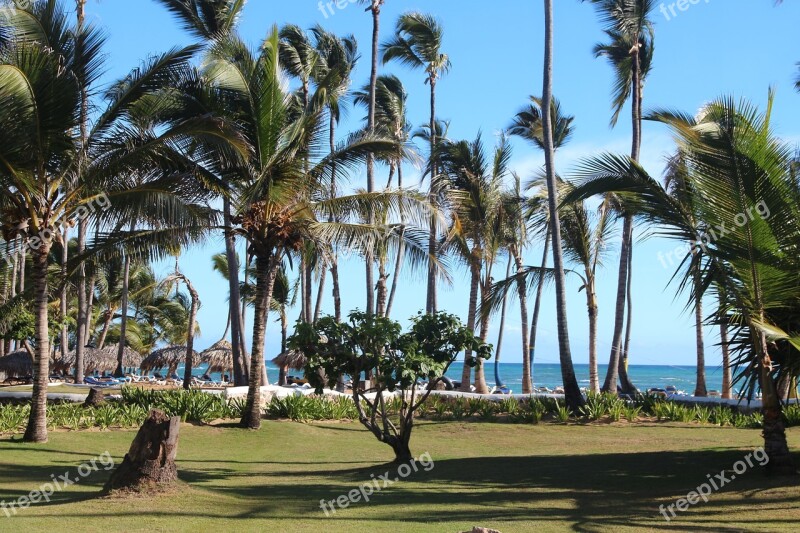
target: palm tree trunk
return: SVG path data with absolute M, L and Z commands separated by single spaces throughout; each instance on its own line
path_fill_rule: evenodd
M 545 0 L 545 43 L 544 78 L 542 96 L 543 103 L 542 108 L 544 146 L 548 191 L 548 201 L 552 228 L 553 254 L 556 283 L 558 336 L 559 340 L 559 350 L 566 405 L 575 414 L 585 403 L 575 375 L 570 349 L 567 312 L 566 289 L 560 222 L 558 207 L 552 116 L 551 112 L 553 92 L 553 0 Z
M 239 284 L 239 271 L 240 267 L 235 248 L 235 240 L 232 232 L 230 199 L 226 195 L 223 200 L 224 233 L 225 249 L 228 268 L 229 296 L 229 315 L 231 323 L 231 336 L 234 386 L 246 386 L 248 382 L 246 359 L 245 353 L 246 349 L 242 339 L 242 324 L 239 306 L 241 299 Z
M 629 256 L 628 251 L 633 222 L 632 216 L 626 215 L 624 219 L 622 241 L 622 248 L 620 252 L 620 258 L 615 313 L 614 332 L 612 340 L 612 348 L 607 372 L 602 391 L 616 394 L 623 341 L 622 337 L 625 320 L 625 313 L 627 293 L 627 284 L 628 262 Z
M 398 285 L 404 259 L 405 251 L 405 245 L 404 241 L 405 233 L 405 227 L 402 227 L 400 235 L 400 242 L 396 259 L 391 288 L 386 309 L 385 315 L 388 319 L 390 317 Z M 397 166 L 397 172 L 398 188 L 402 188 L 403 183 L 402 170 L 402 161 Z M 401 224 L 404 224 L 404 220 L 401 211 Z
M 68 229 L 65 225 L 62 235 L 61 275 L 61 281 L 63 285 L 60 292 L 60 319 L 63 321 L 60 336 L 60 349 L 62 358 L 66 359 L 69 349 L 69 329 L 67 325 L 68 302 L 67 275 L 68 249 Z
M 527 289 L 522 278 L 524 270 L 522 255 L 518 249 L 514 247 L 512 252 L 516 267 L 516 271 L 519 277 L 516 284 L 520 307 L 521 332 L 523 361 L 522 394 L 532 394 L 532 386 L 531 359 L 527 356 L 531 351 L 530 339 L 527 327 L 528 319 Z
M 127 339 L 126 335 L 127 331 L 128 307 L 130 267 L 130 255 L 126 254 L 124 261 L 123 274 L 123 280 L 121 306 L 120 336 L 117 357 L 117 366 L 114 373 L 114 377 L 124 377 L 123 365 L 124 349 L 127 343 Z
M 320 280 L 316 300 L 313 317 L 313 322 L 317 323 L 321 315 L 323 301 L 327 275 L 327 269 L 323 268 L 321 270 Z
M 628 267 L 626 283 L 626 296 L 627 308 L 626 327 L 624 344 L 620 359 L 618 371 L 621 387 L 624 394 L 634 395 L 638 391 L 629 376 L 628 370 L 629 360 L 629 350 L 631 338 L 633 313 L 632 292 L 632 278 L 633 268 L 632 264 L 633 258 L 633 227 L 631 230 L 631 237 L 628 248 Z
M 183 388 L 188 391 L 191 386 L 194 360 L 193 353 L 194 339 L 196 331 L 196 322 L 198 310 L 200 306 L 200 301 L 198 293 L 188 277 L 181 275 L 180 279 L 185 283 L 190 294 L 191 300 L 186 346 L 186 353 Z
M 722 356 L 722 371 L 723 375 L 722 380 L 722 388 L 721 395 L 723 399 L 732 399 L 732 377 L 729 341 L 728 326 L 723 317 L 723 321 L 720 325 L 720 333 Z
M 259 429 L 261 425 L 261 398 L 260 383 L 264 370 L 264 350 L 267 324 L 270 302 L 280 264 L 280 258 L 277 252 L 268 257 L 256 257 L 257 278 L 253 332 L 253 341 L 247 402 L 240 426 L 251 429 Z
M 696 265 L 693 272 L 695 296 L 695 318 L 696 338 L 697 360 L 697 381 L 694 395 L 700 397 L 707 397 L 707 392 L 705 366 L 705 360 L 703 330 L 702 284 L 701 273 L 699 269 L 699 265 Z
M 337 323 L 341 323 L 342 319 L 342 313 L 341 292 L 338 268 L 338 258 L 334 255 L 332 258 L 331 271 L 331 275 L 333 283 L 334 314 L 335 319 Z
M 82 260 L 78 270 L 78 285 L 77 289 L 78 307 L 76 343 L 75 370 L 75 383 L 83 383 L 84 377 L 84 348 L 89 340 L 89 323 L 92 316 L 91 303 L 87 302 L 87 286 L 85 264 Z M 87 144 L 88 136 L 88 113 L 89 107 L 87 87 L 81 87 L 80 126 L 81 141 L 84 148 Z M 84 253 L 86 245 L 87 223 L 85 219 L 80 219 L 78 226 L 78 235 L 77 252 L 79 256 Z M 86 0 L 76 0 L 76 13 L 79 32 L 83 28 L 85 21 L 85 6 Z M 82 176 L 84 152 L 79 163 L 79 176 Z
M 762 409 L 764 417 L 763 428 L 764 448 L 769 458 L 768 469 L 771 473 L 782 475 L 796 475 L 797 471 L 788 448 L 780 399 L 768 364 L 760 360 L 760 382 L 762 394 Z M 763 353 L 767 354 L 767 346 L 763 335 L 759 335 Z
M 595 281 L 591 270 L 588 270 L 587 275 L 591 281 L 587 282 L 586 292 L 589 321 L 589 379 L 590 383 L 589 388 L 590 392 L 596 394 L 600 393 L 599 377 L 597 355 L 597 333 L 598 309 L 597 298 L 595 288 Z
M 471 332 L 475 333 L 477 304 L 480 284 L 480 262 L 479 264 L 480 251 L 475 248 L 472 252 L 472 258 L 470 262 L 471 276 L 470 295 L 468 308 L 467 327 Z M 463 392 L 471 392 L 470 388 L 472 371 L 472 352 L 470 348 L 465 352 L 460 389 Z
M 304 274 L 305 276 L 305 281 L 303 293 L 304 307 L 306 311 L 306 316 L 304 317 L 304 321 L 309 324 L 313 322 L 313 308 L 312 304 L 313 282 L 313 274 L 314 270 L 309 260 L 305 265 L 306 266 Z
M 498 388 L 504 387 L 504 384 L 501 378 L 499 366 L 503 341 L 504 337 L 507 307 L 508 300 L 507 295 L 503 299 L 501 310 L 501 314 L 498 337 L 495 349 L 494 360 L 494 365 L 495 383 Z M 510 277 L 511 273 L 512 264 L 515 254 L 510 253 L 506 275 L 506 279 Z M 523 349 L 523 354 L 527 352 L 527 349 Z M 527 319 L 522 322 L 527 325 Z M 527 329 L 523 327 L 523 332 Z
M 107 335 L 110 328 L 111 323 L 113 319 L 114 313 L 112 306 L 109 303 L 105 314 L 103 327 L 98 341 L 97 348 L 99 349 L 103 349 L 105 345 Z
M 48 265 L 47 260 L 51 245 L 43 242 L 40 247 L 33 252 L 33 281 L 35 316 L 35 339 L 36 343 L 34 357 L 35 366 L 30 415 L 23 440 L 27 442 L 47 442 L 48 438 L 47 427 L 47 390 L 49 379 L 50 344 L 48 325 L 48 306 L 49 296 L 47 276 Z
M 549 258 L 551 238 L 551 232 L 550 225 L 547 223 L 547 227 L 541 264 L 541 276 L 537 287 L 537 291 L 534 304 L 534 309 L 530 331 L 530 348 L 528 360 L 528 375 L 533 389 L 533 372 L 534 368 L 536 343 L 544 284 L 544 272 L 547 267 Z M 523 384 L 527 378 L 523 375 Z M 523 372 L 525 371 L 524 362 L 523 364 Z M 523 328 L 528 323 L 524 322 Z
M 380 2 L 372 1 L 371 9 L 373 21 L 371 70 L 370 77 L 368 117 L 368 129 L 371 134 L 375 131 L 376 119 L 376 95 L 378 71 L 380 28 Z M 366 292 L 367 306 L 366 311 L 368 315 L 375 315 L 374 296 L 375 287 L 374 276 L 374 253 L 371 248 L 366 250 L 365 258 L 366 276 Z M 367 159 L 367 191 L 371 193 L 375 190 L 374 157 L 370 154 Z M 369 214 L 369 224 L 375 224 L 374 213 Z
M 288 326 L 288 322 L 285 308 L 282 308 L 280 317 L 281 325 L 281 354 L 285 354 L 287 350 Z M 284 386 L 287 384 L 287 380 L 288 366 L 281 366 L 279 369 L 279 373 L 278 386 Z
M 429 78 L 430 88 L 430 182 L 429 201 L 433 207 L 438 205 L 438 193 L 436 189 L 437 173 L 436 157 L 435 155 L 437 142 L 436 137 L 436 80 L 433 76 Z M 436 313 L 438 309 L 437 292 L 437 266 L 434 259 L 438 256 L 438 248 L 435 219 L 432 215 L 430 225 L 428 279 L 426 313 L 430 314 Z
M 489 391 L 486 383 L 484 367 L 485 368 L 483 359 L 477 357 L 475 369 L 475 385 L 476 393 L 481 394 L 488 394 Z M 492 271 L 493 263 L 488 263 L 486 276 L 481 285 L 481 303 L 487 299 L 491 288 Z M 490 323 L 490 313 L 480 313 L 481 319 L 481 329 L 480 338 L 483 343 L 487 343 Z
M 387 285 L 388 275 L 386 267 L 387 259 L 386 254 L 382 253 L 379 259 L 379 263 L 378 268 L 379 276 L 376 293 L 376 312 L 379 317 L 385 317 L 386 313 L 388 297 Z

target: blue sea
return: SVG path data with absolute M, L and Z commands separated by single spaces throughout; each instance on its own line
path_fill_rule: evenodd
M 635 386 L 642 391 L 652 388 L 664 388 L 671 385 L 682 391 L 693 393 L 696 383 L 696 366 L 630 365 L 629 375 Z M 551 363 L 534 364 L 533 375 L 534 386 L 553 389 L 562 385 L 560 365 Z M 499 363 L 499 372 L 502 382 L 515 393 L 522 393 L 522 363 Z M 706 381 L 708 390 L 722 390 L 722 367 L 709 365 L 706 369 Z M 580 388 L 589 388 L 589 364 L 575 364 L 575 371 Z M 462 363 L 458 362 L 453 364 L 447 373 L 448 377 L 457 381 L 461 380 Z M 490 387 L 496 385 L 493 361 L 485 366 L 486 381 Z M 274 383 L 278 376 L 278 369 L 271 362 L 267 362 L 268 379 Z M 599 365 L 599 377 L 601 386 L 607 370 L 607 365 Z M 198 377 L 204 373 L 204 364 L 194 371 Z M 290 375 L 302 376 L 302 371 L 289 371 Z M 178 372 L 178 376 L 183 376 L 182 366 Z M 219 380 L 219 374 L 212 376 Z

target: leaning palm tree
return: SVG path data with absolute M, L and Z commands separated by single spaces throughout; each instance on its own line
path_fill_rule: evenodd
M 546 180 L 548 192 L 548 202 L 553 249 L 557 305 L 557 316 L 560 360 L 562 377 L 565 394 L 565 403 L 572 412 L 576 412 L 584 405 L 585 401 L 578 385 L 575 375 L 569 342 L 566 295 L 560 216 L 558 210 L 558 192 L 555 167 L 555 150 L 553 117 L 552 113 L 553 93 L 553 0 L 544 0 L 545 24 L 545 41 L 542 101 L 542 114 Z
M 695 243 L 685 259 L 700 261 L 703 291 L 691 290 L 692 299 L 702 298 L 708 290 L 716 290 L 724 307 L 711 315 L 711 320 L 733 328 L 729 345 L 736 356 L 732 364 L 747 396 L 752 398 L 759 388 L 762 395 L 764 447 L 769 457 L 769 467 L 773 472 L 796 473 L 788 448 L 777 382 L 800 375 L 800 338 L 796 333 L 798 266 L 800 190 L 791 171 L 792 149 L 774 137 L 770 123 L 773 96 L 770 95 L 768 113 L 761 113 L 747 102 L 736 103 L 732 98 L 717 99 L 704 107 L 697 118 L 674 111 L 660 111 L 653 114 L 654 119 L 666 124 L 674 131 L 693 195 L 692 210 L 688 209 L 630 158 L 607 155 L 585 162 L 580 170 L 584 182 L 572 196 L 584 198 L 596 194 L 618 194 L 637 204 L 639 216 L 658 225 L 665 236 Z M 688 268 L 675 274 L 691 287 L 696 269 Z
M 416 69 L 423 69 L 427 75 L 426 82 L 430 87 L 430 159 L 428 167 L 430 182 L 429 200 L 436 206 L 439 197 L 438 184 L 438 167 L 436 159 L 437 145 L 436 104 L 436 88 L 438 80 L 451 69 L 451 64 L 448 55 L 442 52 L 444 30 L 439 21 L 433 16 L 415 12 L 401 15 L 396 24 L 395 35 L 382 46 L 384 64 L 392 61 L 396 61 Z M 429 265 L 426 309 L 426 313 L 435 313 L 438 307 L 437 300 L 437 278 L 436 263 L 433 258 L 437 257 L 438 240 L 434 231 L 435 221 L 432 220 L 429 241 L 429 252 L 431 259 Z
M 644 83 L 651 70 L 654 46 L 654 34 L 651 16 L 656 7 L 655 0 L 585 0 L 595 5 L 609 41 L 595 46 L 596 57 L 606 57 L 614 70 L 615 78 L 613 97 L 613 112 L 611 124 L 615 125 L 626 102 L 631 99 L 632 127 L 632 140 L 631 159 L 639 161 L 642 137 L 642 96 Z M 620 258 L 615 315 L 615 323 L 610 360 L 603 390 L 616 392 L 618 377 L 621 382 L 623 392 L 630 393 L 636 391 L 627 374 L 627 361 L 632 319 L 632 300 L 630 292 L 632 267 L 633 227 L 633 214 L 625 211 Z M 627 327 L 625 323 L 626 304 L 628 315 Z
M 544 284 L 550 250 L 551 232 L 547 214 L 546 187 L 539 189 L 544 192 L 540 199 L 531 203 L 528 218 L 536 217 L 541 222 L 538 226 L 545 236 L 540 271 L 540 276 L 537 286 L 530 332 L 527 336 L 523 332 L 523 343 L 524 347 L 523 356 L 523 392 L 532 392 L 532 379 L 535 350 Z M 540 150 L 545 150 L 543 132 L 542 99 L 531 95 L 529 105 L 521 109 L 516 115 L 507 130 L 508 134 L 525 140 Z M 550 112 L 552 117 L 554 152 L 568 143 L 574 132 L 573 123 L 575 117 L 562 113 L 560 102 L 553 96 Z M 522 275 L 526 269 L 517 260 L 517 272 L 518 290 L 522 308 L 528 307 L 523 301 L 525 297 Z M 523 320 L 523 330 L 527 330 L 527 320 Z M 520 230 L 524 229 L 520 223 Z

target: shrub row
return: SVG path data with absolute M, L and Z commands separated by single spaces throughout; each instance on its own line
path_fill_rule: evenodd
M 578 422 L 606 421 L 617 422 L 624 420 L 632 422 L 642 419 L 707 424 L 755 429 L 763 426 L 763 416 L 759 413 L 745 415 L 727 407 L 688 406 L 643 395 L 633 400 L 624 400 L 612 395 L 590 395 L 585 406 L 577 416 L 573 416 L 564 404 L 554 399 L 529 398 L 521 400 L 506 398 L 499 402 L 475 398 L 431 396 L 420 409 L 419 417 L 434 420 L 465 420 L 535 424 L 544 421 L 565 423 L 571 420 Z M 55 404 L 48 406 L 48 427 L 75 430 L 96 427 L 101 429 L 139 427 L 150 409 L 157 408 L 172 416 L 179 416 L 183 421 L 205 423 L 219 419 L 238 419 L 243 415 L 244 399 L 226 401 L 223 397 L 196 391 L 157 391 L 124 387 L 121 402 L 108 402 L 100 407 L 88 408 L 74 404 Z M 359 414 L 350 397 L 328 398 L 313 396 L 289 396 L 284 398 L 273 398 L 265 409 L 265 414 L 272 419 L 287 419 L 300 422 L 332 420 L 356 420 Z M 24 430 L 31 408 L 26 405 L 0 405 L 0 433 L 11 433 Z M 784 407 L 784 419 L 787 427 L 800 426 L 800 405 Z M 393 398 L 386 401 L 388 412 L 396 418 L 403 404 L 401 398 Z

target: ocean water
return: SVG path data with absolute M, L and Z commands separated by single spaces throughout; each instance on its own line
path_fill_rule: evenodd
M 671 385 L 690 394 L 694 391 L 696 383 L 696 366 L 630 365 L 628 373 L 635 386 L 642 391 L 652 388 L 664 388 Z M 560 365 L 551 363 L 534 364 L 533 377 L 534 386 L 553 389 L 562 385 Z M 499 372 L 502 382 L 515 393 L 522 393 L 522 371 L 523 367 L 521 363 L 499 363 Z M 722 369 L 718 366 L 714 367 L 708 366 L 706 370 L 706 381 L 708 390 L 722 390 Z M 589 386 L 589 364 L 575 364 L 575 372 L 581 389 Z M 460 381 L 463 365 L 458 361 L 452 365 L 446 375 L 453 380 Z M 496 385 L 494 369 L 494 363 L 490 361 L 485 367 L 486 381 L 490 387 Z M 268 379 L 274 383 L 278 376 L 278 369 L 271 362 L 267 362 Z M 599 378 L 602 385 L 607 369 L 607 365 L 599 365 Z M 197 376 L 203 375 L 205 366 L 201 366 L 193 373 Z M 290 371 L 289 375 L 302 376 L 302 371 Z M 179 367 L 177 374 L 183 377 L 183 368 Z M 219 380 L 219 374 L 211 376 Z

